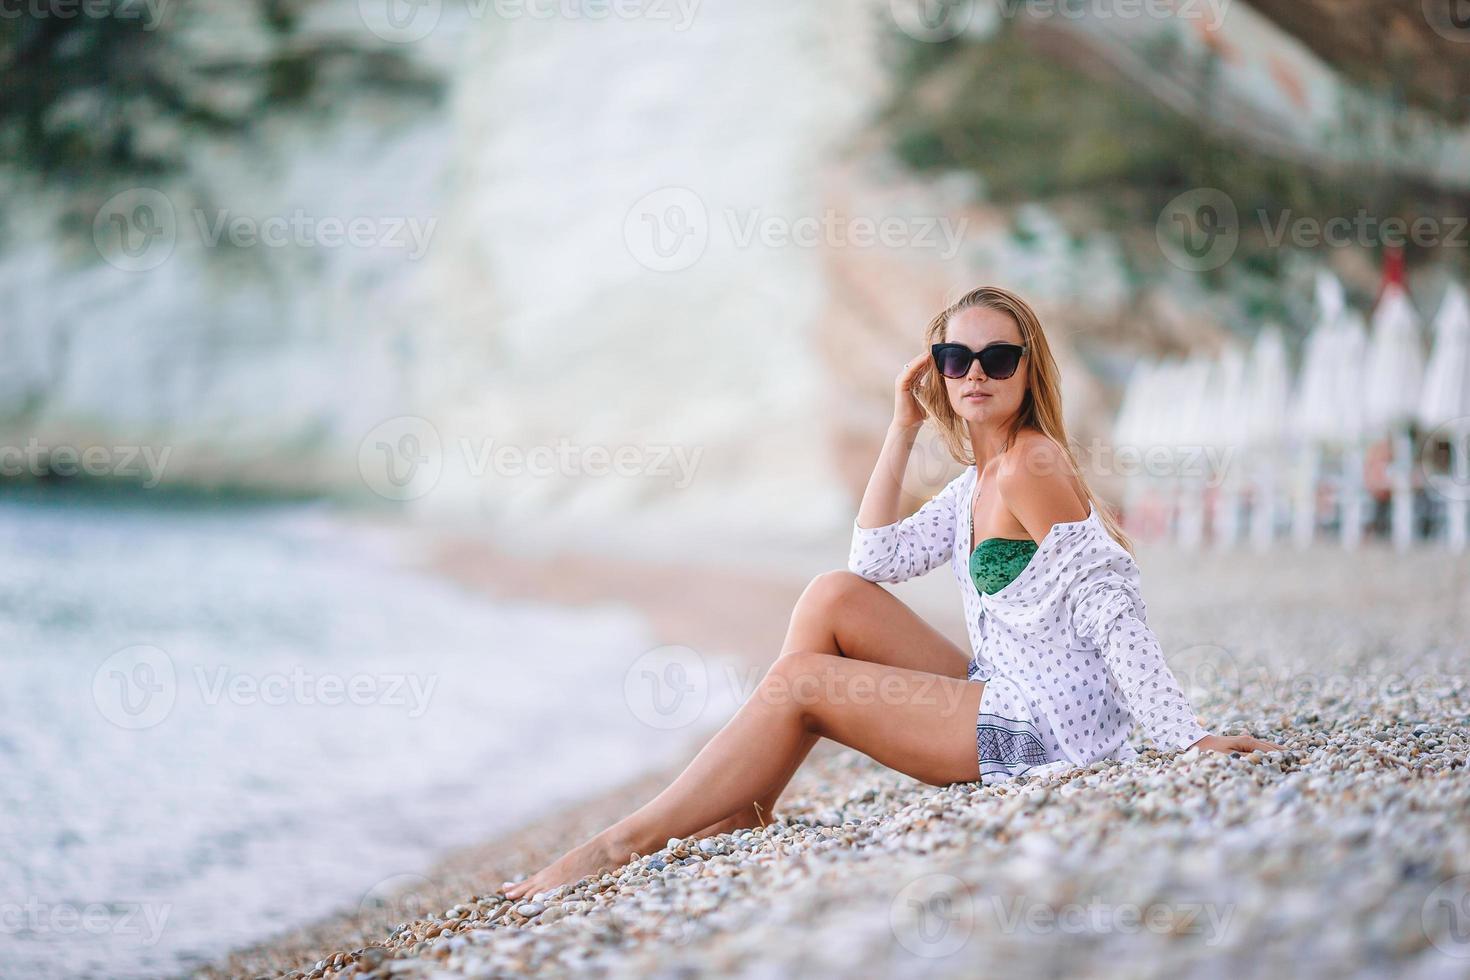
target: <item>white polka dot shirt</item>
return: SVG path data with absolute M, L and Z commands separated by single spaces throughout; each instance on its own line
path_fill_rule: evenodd
M 885 527 L 861 528 L 854 519 L 848 569 L 872 582 L 899 582 L 931 571 L 948 559 L 960 586 L 972 650 L 971 678 L 984 681 L 998 674 L 1012 681 L 1046 717 L 1066 756 L 1079 765 L 1106 756 L 1123 747 L 1135 719 L 1160 749 L 1183 749 L 1210 733 L 1196 721 L 1195 714 L 1165 661 L 1157 639 L 1147 624 L 1139 572 L 1133 557 L 1110 536 L 1095 508 L 1081 521 L 1054 523 L 1019 576 L 992 596 L 978 591 L 969 572 L 970 511 L 977 471 L 973 465 L 909 517 Z

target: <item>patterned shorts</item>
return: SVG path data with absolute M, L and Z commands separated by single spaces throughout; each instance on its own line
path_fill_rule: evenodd
M 1069 768 L 1072 764 L 1063 753 L 1047 718 L 1010 678 L 1000 674 L 995 674 L 984 681 L 976 728 L 980 781 L 985 784 L 1000 782 L 1045 765 L 1048 771 Z M 969 671 L 969 680 L 976 680 L 976 663 L 972 661 Z

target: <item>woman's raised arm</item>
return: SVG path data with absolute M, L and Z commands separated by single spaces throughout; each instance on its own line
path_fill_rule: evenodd
M 925 419 L 924 412 L 914 393 L 914 389 L 930 360 L 926 353 L 909 361 L 895 380 L 895 405 L 893 419 L 886 433 L 883 445 L 860 504 L 857 523 L 866 528 L 877 528 L 895 523 L 903 516 L 899 511 L 902 501 L 902 479 L 918 433 Z
M 932 361 L 926 352 L 908 362 L 895 380 L 895 412 L 854 522 L 848 569 L 868 580 L 878 582 L 898 582 L 926 573 L 944 562 L 953 546 L 956 516 L 955 499 L 960 477 L 954 480 L 916 512 L 906 517 L 901 514 L 903 477 L 925 413 L 913 390 Z
M 865 528 L 855 519 L 848 565 L 850 571 L 872 582 L 900 582 L 926 573 L 943 564 L 952 553 L 957 517 L 957 499 L 965 474 L 961 473 L 940 492 L 907 518 L 879 527 Z

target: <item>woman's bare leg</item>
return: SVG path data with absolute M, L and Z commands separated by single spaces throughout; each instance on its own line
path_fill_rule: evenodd
M 818 652 L 964 679 L 970 657 L 888 590 L 849 571 L 830 571 L 813 578 L 795 605 L 781 653 Z M 691 835 L 700 838 L 768 823 L 779 797 L 818 739 L 810 733 L 783 778 L 778 778 L 771 793 Z
M 667 789 L 644 806 L 521 883 L 502 885 L 510 899 L 531 895 L 625 863 L 633 853 L 652 853 L 672 837 L 684 837 L 769 795 L 794 770 L 812 737 L 825 736 L 863 752 L 878 762 L 934 785 L 978 779 L 974 724 L 983 685 L 941 675 L 821 653 L 796 651 L 777 658 L 754 694 Z
M 970 656 L 882 586 L 847 571 L 830 571 L 815 577 L 795 604 L 781 654 L 804 651 L 830 653 L 865 661 L 964 679 Z

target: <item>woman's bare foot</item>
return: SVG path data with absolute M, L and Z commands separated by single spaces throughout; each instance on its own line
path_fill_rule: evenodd
M 501 891 L 509 899 L 516 900 L 551 890 L 560 885 L 572 883 L 586 876 L 598 874 L 627 863 L 636 848 L 623 842 L 615 841 L 604 832 L 564 854 L 561 858 L 521 882 L 502 884 Z

